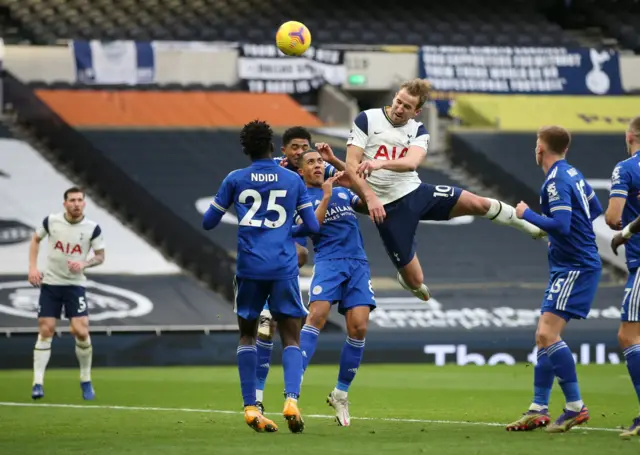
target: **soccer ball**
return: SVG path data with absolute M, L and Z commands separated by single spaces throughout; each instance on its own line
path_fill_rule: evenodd
M 276 42 L 279 49 L 285 54 L 291 56 L 300 56 L 308 49 L 311 43 L 311 35 L 307 27 L 302 23 L 295 21 L 288 21 L 280 26 L 276 34 Z

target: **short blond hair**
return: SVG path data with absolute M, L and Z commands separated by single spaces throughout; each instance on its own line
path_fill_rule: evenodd
M 639 143 L 640 143 L 640 116 L 637 116 L 631 120 L 628 127 L 628 131 L 631 132 L 634 137 L 634 142 Z
M 421 108 L 424 105 L 428 98 L 428 95 L 432 88 L 430 82 L 425 79 L 416 78 L 412 80 L 404 82 L 400 87 L 399 90 L 404 90 L 410 95 L 419 98 L 417 109 Z
M 537 133 L 538 138 L 543 142 L 552 153 L 560 155 L 564 154 L 570 146 L 571 140 L 571 135 L 568 130 L 560 126 L 544 126 L 539 129 Z

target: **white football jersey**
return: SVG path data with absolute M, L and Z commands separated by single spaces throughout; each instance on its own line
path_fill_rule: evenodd
M 363 160 L 394 160 L 405 156 L 410 146 L 417 146 L 427 151 L 430 137 L 423 124 L 412 119 L 402 126 L 395 126 L 388 117 L 384 107 L 363 111 L 355 118 L 347 144 L 357 146 L 364 149 Z M 367 178 L 367 182 L 384 205 L 396 200 L 417 189 L 421 181 L 416 171 L 406 172 L 398 172 L 385 169 L 375 171 Z
M 63 213 L 53 214 L 46 217 L 36 231 L 37 236 L 41 240 L 48 236 L 48 248 L 46 268 L 44 274 L 43 283 L 51 285 L 84 285 L 86 281 L 85 273 L 74 273 L 69 270 L 67 261 L 85 261 L 91 249 L 95 251 L 104 249 L 105 245 L 102 233 L 99 225 L 85 217 L 80 222 L 72 224 L 67 221 Z

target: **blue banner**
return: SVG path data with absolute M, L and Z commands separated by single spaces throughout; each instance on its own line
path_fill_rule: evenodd
M 73 50 L 76 69 L 77 80 L 82 83 L 107 85 L 114 84 L 124 84 L 133 85 L 151 83 L 155 80 L 155 61 L 154 50 L 151 42 L 118 41 L 104 42 L 94 40 L 90 41 L 73 41 L 71 45 Z
M 448 109 L 449 100 L 453 98 L 456 92 L 508 94 L 614 95 L 618 95 L 624 93 L 620 77 L 619 56 L 616 50 L 601 50 L 586 48 L 503 47 L 421 46 L 419 53 L 419 77 L 428 79 L 432 83 L 439 110 Z

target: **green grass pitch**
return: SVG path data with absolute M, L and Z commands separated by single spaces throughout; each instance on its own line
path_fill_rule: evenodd
M 586 427 L 577 427 L 566 434 L 551 435 L 541 430 L 529 433 L 507 433 L 502 425 L 517 418 L 528 406 L 532 393 L 532 367 L 527 365 L 482 367 L 470 366 L 387 365 L 363 364 L 350 391 L 352 427 L 338 427 L 325 400 L 335 383 L 337 366 L 310 366 L 304 379 L 300 404 L 307 425 L 303 434 L 290 434 L 281 415 L 283 382 L 281 368 L 275 366 L 270 373 L 265 394 L 266 413 L 281 427 L 276 434 L 257 434 L 244 424 L 237 369 L 230 367 L 188 368 L 180 367 L 129 369 L 94 369 L 93 380 L 97 396 L 94 402 L 82 402 L 77 370 L 50 370 L 45 379 L 45 399 L 34 404 L 30 398 L 31 371 L 0 371 L 0 454 L 119 454 L 199 454 L 231 455 L 246 454 L 357 454 L 518 455 L 556 453 L 636 455 L 640 453 L 640 438 L 622 441 L 618 435 L 620 426 L 628 426 L 638 411 L 638 403 L 624 365 L 580 366 L 578 372 L 584 400 L 591 410 L 591 420 Z M 554 391 L 551 404 L 552 418 L 557 416 L 564 404 L 560 389 Z

